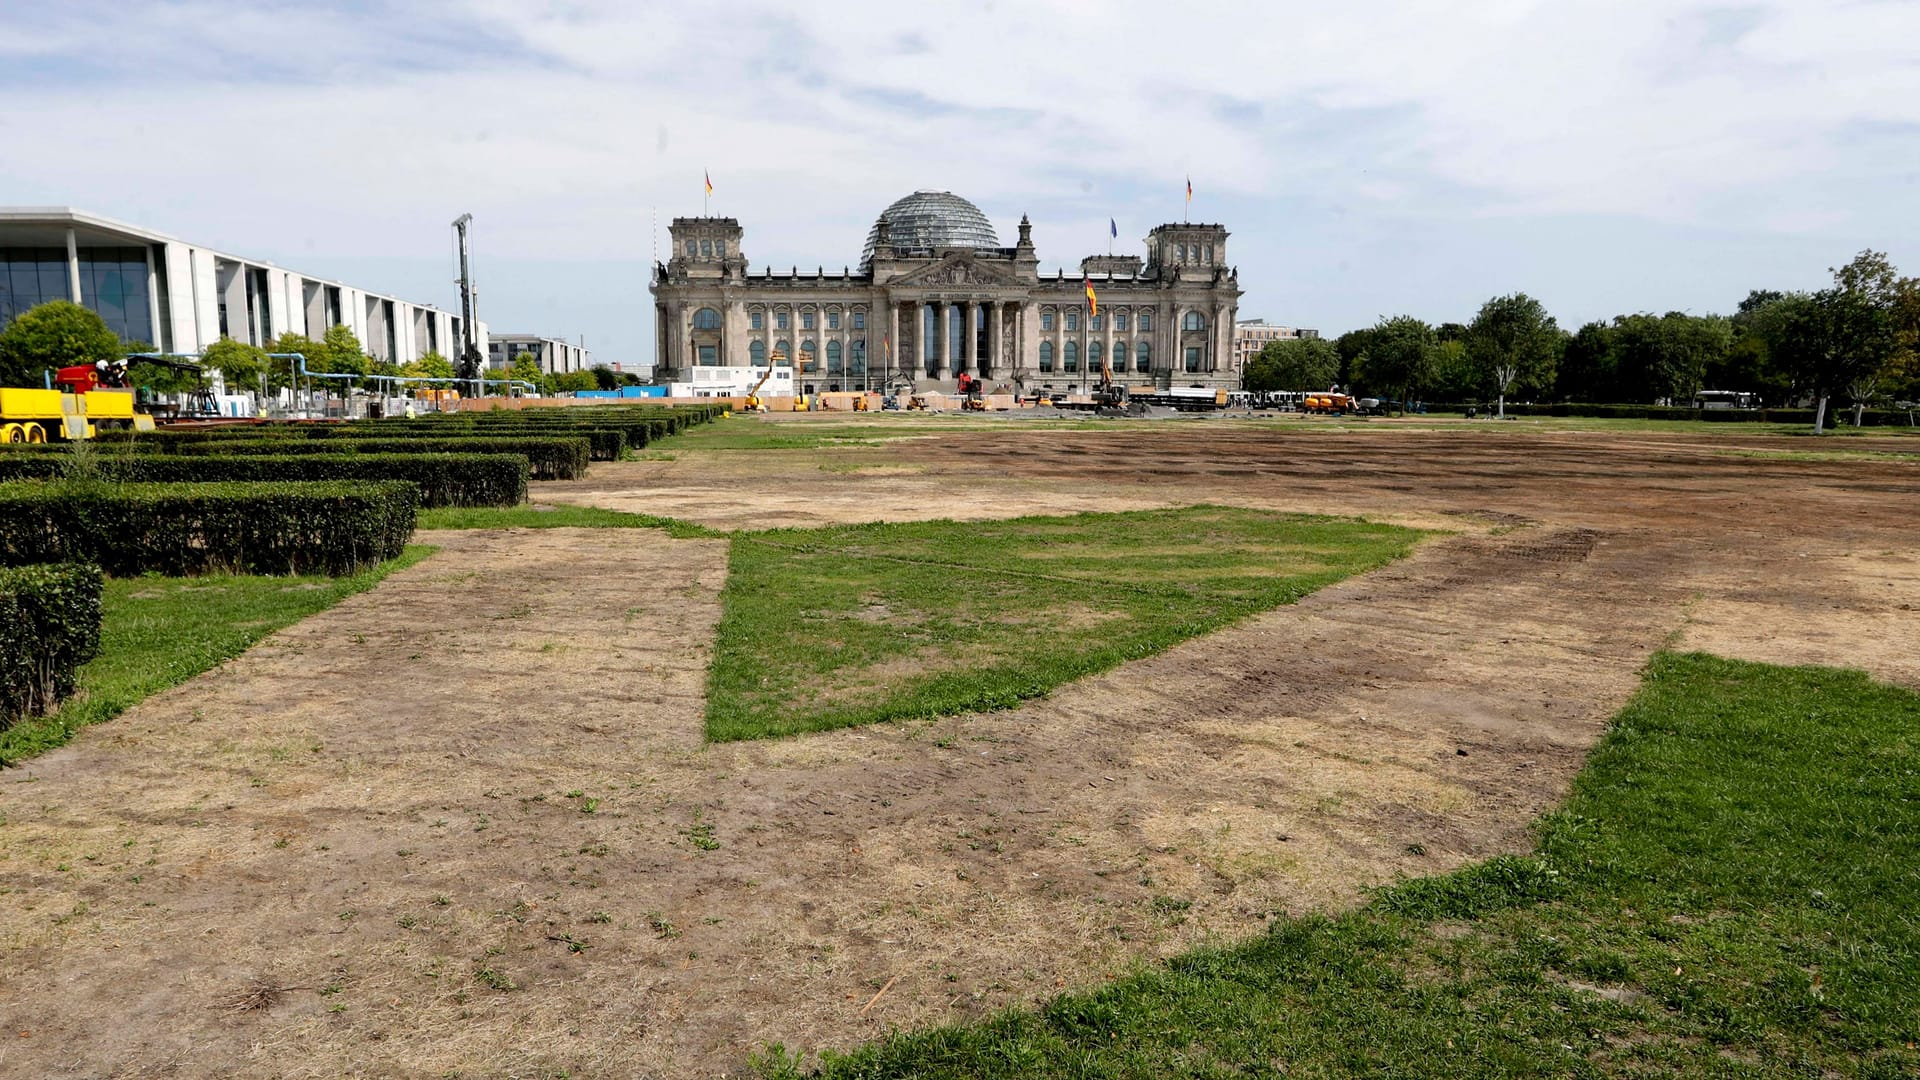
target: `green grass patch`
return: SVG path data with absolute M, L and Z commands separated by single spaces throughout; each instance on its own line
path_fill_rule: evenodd
M 726 533 L 674 518 L 563 504 L 559 505 L 530 505 L 511 508 L 438 508 L 420 511 L 415 524 L 418 529 L 446 529 L 455 530 L 521 528 L 662 528 L 675 538 L 725 537 Z
M 1335 918 L 1278 919 L 1254 942 L 1192 953 L 1095 992 L 1065 996 L 1035 1011 L 1012 1011 L 980 1025 L 904 1034 L 828 1060 L 812 1075 L 847 1080 L 974 1077 L 1205 1078 L 1280 1076 L 1518 1077 L 1522 1076 L 1909 1077 L 1920 1075 L 1920 782 L 1920 696 L 1844 671 L 1745 664 L 1701 655 L 1660 655 L 1576 782 L 1566 807 L 1539 822 L 1537 851 L 1390 887 L 1360 910 Z M 766 1076 L 801 1076 L 798 1060 L 775 1046 L 761 1063 Z
M 873 722 L 1009 707 L 1063 683 L 1153 653 L 1404 555 L 1422 534 L 1416 530 L 1355 520 L 1204 506 L 1180 509 L 965 522 L 884 523 L 735 533 L 708 692 L 707 734 L 713 740 L 769 737 Z
M 100 648 L 97 657 L 79 669 L 78 692 L 53 713 L 22 721 L 0 732 L 0 763 L 11 764 L 66 743 L 80 728 L 110 719 L 149 696 L 185 681 L 235 656 L 266 635 L 372 587 L 391 572 L 412 565 L 437 550 L 430 546 L 408 545 L 398 557 L 351 576 L 220 576 L 180 577 L 145 576 L 109 579 L 103 592 Z

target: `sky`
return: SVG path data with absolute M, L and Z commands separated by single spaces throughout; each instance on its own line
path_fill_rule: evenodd
M 1652 3 L 1635 0 L 1315 3 L 1088 0 L 754 3 L 327 2 L 0 1 L 0 205 L 71 206 L 219 249 L 456 310 L 450 221 L 471 211 L 480 315 L 493 328 L 565 337 L 632 371 L 653 360 L 649 268 L 671 217 L 702 213 L 703 174 L 714 180 L 710 212 L 739 218 L 753 267 L 854 265 L 876 214 L 913 189 L 953 190 L 981 206 L 1008 245 L 1027 214 L 1044 270 L 1107 251 L 1109 218 L 1120 227 L 1116 251 L 1139 253 L 1149 228 L 1182 217 L 1224 223 L 1244 293 L 1239 316 L 1339 333 L 1393 314 L 1465 322 L 1486 298 L 1521 290 L 1541 299 L 1566 327 L 1631 311 L 1729 311 L 1753 288 L 1812 288 L 1863 247 L 1920 273 L 1920 4 L 1905 2 Z

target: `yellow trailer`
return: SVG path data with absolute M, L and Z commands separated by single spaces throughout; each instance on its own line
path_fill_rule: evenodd
M 78 440 L 92 438 L 100 429 L 123 428 L 150 431 L 155 427 L 151 416 L 136 411 L 132 390 L 95 390 L 77 394 L 48 389 L 0 387 L 0 443 L 44 443 L 58 439 Z

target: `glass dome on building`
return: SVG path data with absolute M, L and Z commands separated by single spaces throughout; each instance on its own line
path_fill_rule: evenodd
M 971 202 L 950 192 L 921 190 L 898 200 L 884 210 L 869 232 L 862 255 L 862 266 L 870 265 L 877 244 L 880 221 L 887 221 L 890 231 L 890 242 L 893 246 L 920 249 L 943 247 L 999 248 L 998 236 L 987 217 Z

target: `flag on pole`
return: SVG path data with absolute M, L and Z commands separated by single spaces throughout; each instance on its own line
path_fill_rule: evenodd
M 1110 217 L 1110 238 L 1117 238 L 1117 221 Z
M 1089 277 L 1083 275 L 1083 282 L 1085 293 L 1090 305 L 1090 312 L 1092 316 L 1098 317 L 1098 304 L 1096 294 Z
M 1193 195 L 1193 187 L 1190 176 L 1188 176 L 1186 186 L 1186 200 L 1190 205 Z
M 710 197 L 714 190 L 710 177 L 710 172 L 703 172 L 703 176 L 705 183 L 705 194 Z
M 891 348 L 890 333 L 883 335 L 883 354 L 884 358 L 890 361 L 891 357 Z

